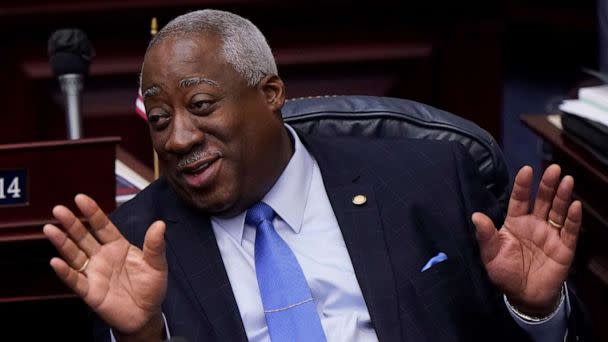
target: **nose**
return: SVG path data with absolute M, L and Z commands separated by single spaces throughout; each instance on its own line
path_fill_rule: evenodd
M 165 149 L 170 152 L 180 154 L 188 153 L 193 147 L 203 143 L 205 135 L 203 131 L 196 124 L 196 119 L 191 116 L 189 112 L 185 111 L 180 113 L 175 113 L 171 127 L 171 132 L 169 137 L 165 144 Z

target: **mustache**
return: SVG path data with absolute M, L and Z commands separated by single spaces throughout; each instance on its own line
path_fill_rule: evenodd
M 218 150 L 210 150 L 206 151 L 202 148 L 194 150 L 179 159 L 177 166 L 178 169 L 182 169 L 193 163 L 197 162 L 200 160 L 210 158 L 219 158 L 223 157 L 223 153 Z

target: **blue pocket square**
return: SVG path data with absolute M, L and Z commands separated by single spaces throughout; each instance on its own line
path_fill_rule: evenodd
M 420 272 L 423 272 L 429 269 L 435 265 L 444 261 L 448 259 L 447 255 L 445 253 L 441 252 L 435 256 L 428 260 L 428 261 L 421 270 Z

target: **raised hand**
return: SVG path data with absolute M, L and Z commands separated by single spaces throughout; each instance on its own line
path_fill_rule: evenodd
M 53 215 L 61 223 L 62 229 L 50 224 L 44 225 L 43 232 L 64 258 L 53 258 L 50 263 L 59 278 L 77 294 L 105 321 L 112 327 L 116 333 L 125 335 L 136 334 L 153 326 L 157 328 L 160 340 L 161 324 L 160 307 L 166 293 L 167 271 L 164 236 L 165 224 L 161 221 L 154 222 L 147 231 L 142 251 L 127 241 L 93 200 L 85 195 L 78 195 L 74 198 L 76 204 L 91 226 L 90 232 L 70 210 L 63 206 L 56 206 L 53 210 Z
M 517 174 L 510 200 L 506 219 L 502 228 L 498 232 L 489 217 L 481 213 L 474 213 L 472 219 L 477 229 L 477 237 L 480 247 L 482 261 L 491 280 L 519 310 L 530 314 L 544 315 L 553 311 L 556 307 L 562 285 L 566 278 L 573 259 L 582 216 L 582 207 L 579 201 L 571 201 L 574 184 L 572 176 L 567 176 L 560 180 L 561 171 L 559 165 L 550 165 L 543 175 L 532 211 L 530 211 L 531 186 L 533 179 L 532 168 L 525 166 Z

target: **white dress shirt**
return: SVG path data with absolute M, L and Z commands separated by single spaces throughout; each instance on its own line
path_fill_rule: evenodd
M 281 176 L 262 201 L 271 206 L 276 213 L 273 223 L 277 232 L 292 250 L 301 267 L 310 288 L 327 340 L 333 342 L 378 341 L 343 238 L 325 190 L 319 168 L 313 158 L 304 147 L 295 133 L 289 128 L 294 140 L 295 152 Z M 245 224 L 245 212 L 231 219 L 212 218 L 211 222 L 222 257 L 249 341 L 270 341 L 269 337 L 255 271 L 254 251 L 256 228 Z

